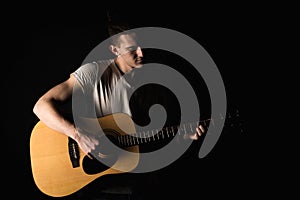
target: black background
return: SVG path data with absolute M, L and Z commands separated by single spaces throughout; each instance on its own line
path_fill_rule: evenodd
M 251 53 L 257 44 L 258 26 L 251 9 L 234 9 L 219 11 L 212 7 L 201 7 L 196 9 L 191 6 L 186 9 L 168 9 L 130 10 L 130 15 L 136 16 L 136 25 L 141 27 L 146 26 L 155 26 L 169 28 L 179 31 L 191 37 L 204 47 L 216 64 L 223 78 L 227 94 L 228 107 L 234 110 L 239 109 L 242 127 L 229 131 L 224 131 L 216 145 L 208 156 L 202 159 L 197 158 L 197 153 L 192 153 L 195 157 L 189 159 L 189 167 L 183 162 L 185 158 L 158 172 L 166 185 L 166 193 L 172 196 L 181 195 L 188 198 L 197 195 L 208 195 L 214 197 L 220 194 L 224 197 L 238 197 L 241 192 L 245 195 L 255 197 L 257 193 L 263 190 L 264 182 L 269 181 L 267 173 L 258 179 L 256 171 L 263 171 L 267 170 L 256 162 L 256 154 L 246 126 L 246 117 L 251 109 L 248 104 L 251 99 L 252 105 L 258 100 L 252 97 L 248 92 L 258 85 L 249 85 L 250 76 L 256 59 L 262 55 Z M 4 133 L 5 137 L 4 146 L 9 153 L 5 153 L 5 172 L 9 177 L 6 182 L 7 192 L 10 197 L 16 197 L 20 195 L 32 199 L 52 199 L 39 191 L 35 184 L 31 173 L 29 147 L 30 135 L 33 127 L 38 120 L 32 111 L 33 106 L 39 97 L 51 87 L 67 78 L 72 71 L 79 67 L 87 54 L 107 37 L 105 31 L 106 16 L 105 9 L 99 9 L 91 6 L 85 9 L 72 10 L 67 8 L 55 7 L 54 8 L 43 5 L 36 9 L 27 5 L 26 9 L 21 6 L 14 10 L 5 24 L 4 38 L 7 55 L 4 59 L 9 63 L 2 68 L 5 68 L 3 91 L 4 101 L 3 108 L 7 113 L 4 123 Z M 251 186 L 252 180 L 257 184 Z

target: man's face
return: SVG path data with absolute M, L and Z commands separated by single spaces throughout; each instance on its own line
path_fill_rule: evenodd
M 133 33 L 129 33 L 131 34 L 125 34 L 120 36 L 119 40 L 120 42 L 117 48 L 118 50 L 118 56 L 122 58 L 125 62 L 128 65 L 132 68 L 134 68 L 142 66 L 142 62 L 143 54 L 141 49 L 138 45 L 136 39 L 136 35 Z

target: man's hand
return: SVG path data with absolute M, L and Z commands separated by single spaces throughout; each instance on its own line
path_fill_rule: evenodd
M 191 134 L 184 134 L 183 138 L 186 140 L 188 139 L 197 140 L 199 139 L 201 135 L 205 133 L 205 129 L 202 125 L 198 125 L 200 126 L 196 127 L 195 133 Z
M 76 131 L 75 141 L 76 141 L 81 149 L 88 157 L 92 159 L 92 158 L 90 155 L 91 152 L 96 149 L 96 146 L 99 145 L 100 140 L 99 142 L 100 137 L 96 134 L 92 134 L 87 132 L 88 131 L 84 131 L 81 129 L 77 128 Z

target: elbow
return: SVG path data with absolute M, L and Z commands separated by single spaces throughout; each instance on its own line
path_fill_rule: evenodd
M 35 115 L 38 116 L 39 116 L 39 113 L 41 109 L 39 108 L 43 105 L 41 105 L 43 100 L 40 98 L 35 104 L 33 107 L 33 110 L 32 110 Z
M 39 100 L 38 100 L 33 107 L 33 110 L 32 110 L 35 115 L 37 115 L 38 111 L 38 105 L 39 107 L 38 103 L 39 105 Z

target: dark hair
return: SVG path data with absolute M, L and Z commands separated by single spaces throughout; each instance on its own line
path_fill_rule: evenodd
M 116 9 L 112 10 L 108 10 L 107 13 L 107 28 L 108 34 L 109 36 L 113 36 L 120 33 L 128 30 L 131 28 L 129 24 L 129 19 L 127 15 L 120 10 Z

